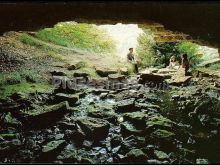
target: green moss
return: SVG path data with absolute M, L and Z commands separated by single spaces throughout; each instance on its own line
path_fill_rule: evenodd
M 46 28 L 37 32 L 36 35 L 39 39 L 41 39 L 45 41 L 51 42 L 55 44 L 71 48 L 77 48 L 90 51 L 99 52 L 112 52 L 115 50 L 115 46 L 113 42 L 109 37 L 105 31 L 100 29 L 95 25 L 82 23 L 78 23 L 62 22 L 64 23 L 60 23 L 56 24 L 53 28 Z
M 150 118 L 149 118 L 146 124 L 149 125 L 153 125 L 167 127 L 171 128 L 172 127 L 174 123 L 169 119 L 162 116 L 154 116 Z
M 159 138 L 166 139 L 173 137 L 175 134 L 166 130 L 157 129 L 157 130 L 152 133 L 153 137 Z
M 5 98 L 9 96 L 14 93 L 19 93 L 17 92 L 24 94 L 25 96 L 29 94 L 29 93 L 38 92 L 42 92 L 46 91 L 53 88 L 52 87 L 52 86 L 48 84 L 44 83 L 29 83 L 25 82 L 23 83 L 12 85 L 6 85 L 2 86 L 0 92 L 0 96 L 1 98 Z

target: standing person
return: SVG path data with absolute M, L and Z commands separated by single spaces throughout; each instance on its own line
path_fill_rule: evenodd
M 138 67 L 137 62 L 133 53 L 133 48 L 129 48 L 129 53 L 127 54 L 127 58 L 128 62 L 132 64 L 133 65 L 135 69 L 135 73 L 138 73 Z
M 187 75 L 189 68 L 189 61 L 187 57 L 187 54 L 183 54 L 182 57 L 182 66 L 181 64 L 182 68 L 186 69 L 185 70 L 185 77 Z

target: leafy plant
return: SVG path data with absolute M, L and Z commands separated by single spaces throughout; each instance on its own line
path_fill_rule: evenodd
M 194 43 L 186 41 L 182 41 L 184 42 L 180 42 L 178 45 L 178 51 L 182 54 L 186 53 L 188 56 L 189 61 L 192 68 L 195 68 L 200 61 L 201 63 L 201 60 L 199 56 L 197 54 L 198 45 Z
M 140 67 L 147 67 L 151 66 L 155 64 L 156 56 L 155 58 L 155 53 L 153 47 L 154 43 L 155 44 L 151 33 L 149 33 L 151 32 L 145 29 L 143 29 L 144 31 L 144 33 L 139 35 L 138 40 L 138 45 L 136 51 L 141 63 L 140 62 Z
M 57 44 L 63 46 L 71 48 L 77 48 L 95 52 L 111 52 L 115 50 L 115 46 L 113 42 L 104 30 L 100 29 L 95 25 L 83 23 L 67 22 L 63 22 L 65 23 L 60 23 L 56 24 L 53 28 L 46 28 L 37 32 L 36 35 L 39 39 Z

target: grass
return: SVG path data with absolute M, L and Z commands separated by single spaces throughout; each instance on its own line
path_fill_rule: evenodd
M 53 49 L 48 46 L 43 44 L 36 40 L 31 36 L 25 33 L 24 33 L 22 34 L 21 34 L 20 38 L 19 38 L 21 42 L 28 45 L 33 46 L 46 50 L 51 50 Z
M 95 70 L 95 69 L 87 67 L 79 69 L 83 72 L 87 73 L 91 78 L 98 78 L 99 77 Z
M 84 50 L 95 52 L 114 52 L 115 48 L 113 41 L 107 34 L 105 31 L 100 29 L 95 25 L 83 23 L 63 22 L 65 23 L 60 23 L 56 24 L 53 28 L 46 28 L 41 30 L 36 33 L 36 35 L 39 39 L 59 45 L 71 48 L 78 48 Z
M 38 78 L 38 74 L 36 70 L 31 70 L 23 69 L 23 70 L 11 72 L 9 73 L 0 73 L 0 85 L 10 85 L 17 84 L 23 82 L 29 82 L 34 83 L 39 81 Z
M 34 83 L 22 82 L 22 83 L 11 85 L 4 85 L 1 87 L 0 94 L 0 98 L 5 98 L 9 96 L 14 93 L 18 93 L 17 92 L 21 93 L 26 96 L 29 94 L 27 93 L 42 92 L 49 90 L 47 89 L 52 89 L 52 86 L 46 83 Z

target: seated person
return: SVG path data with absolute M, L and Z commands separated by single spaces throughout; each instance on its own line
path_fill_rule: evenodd
M 188 73 L 189 67 L 189 61 L 187 57 L 187 54 L 183 54 L 182 57 L 182 61 L 181 68 L 184 68 L 185 70 L 185 77 Z
M 138 67 L 137 62 L 133 53 L 133 48 L 129 48 L 129 53 L 127 55 L 127 59 L 129 63 L 133 64 L 134 68 L 135 68 L 135 72 L 138 73 Z
M 168 68 L 171 69 L 177 69 L 175 70 L 179 69 L 179 66 L 176 60 L 176 58 L 177 57 L 173 56 L 170 58 L 170 62 Z

